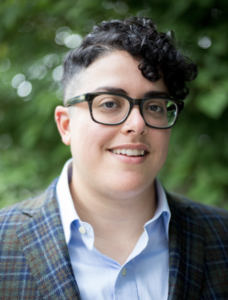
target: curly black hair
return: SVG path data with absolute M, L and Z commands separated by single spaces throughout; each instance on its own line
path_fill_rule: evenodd
M 194 80 L 197 75 L 197 66 L 190 58 L 182 54 L 175 44 L 175 39 L 174 34 L 171 30 L 167 33 L 157 32 L 155 23 L 150 18 L 142 17 L 130 17 L 124 20 L 120 20 L 104 21 L 93 28 L 92 32 L 85 37 L 79 47 L 71 51 L 66 57 L 64 62 L 63 85 L 64 92 L 68 83 L 74 75 L 82 69 L 87 67 L 98 58 L 110 52 L 117 50 L 124 50 L 134 57 L 141 60 L 138 67 L 144 77 L 153 82 L 157 81 L 161 78 L 161 74 L 172 98 L 184 100 L 189 93 L 189 89 L 185 83 Z

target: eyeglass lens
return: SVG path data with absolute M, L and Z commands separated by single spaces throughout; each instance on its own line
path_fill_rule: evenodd
M 110 124 L 115 124 L 119 123 L 124 120 L 128 113 L 130 108 L 130 104 L 128 100 L 120 96 L 104 94 L 102 94 L 95 97 L 92 104 L 92 110 L 93 116 L 95 120 L 101 123 Z M 143 104 L 143 108 L 142 110 L 144 118 L 147 124 L 152 126 L 161 128 L 171 126 L 174 122 L 176 117 L 177 111 L 177 105 L 173 102 L 168 100 L 162 99 L 147 99 Z

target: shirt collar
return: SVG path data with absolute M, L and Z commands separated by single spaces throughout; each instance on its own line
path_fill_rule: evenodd
M 66 243 L 68 244 L 70 240 L 71 234 L 71 223 L 76 220 L 80 220 L 73 203 L 73 200 L 70 192 L 69 183 L 71 181 L 72 171 L 72 163 L 73 159 L 69 159 L 65 164 L 62 171 L 57 184 L 57 199 L 59 207 L 61 219 L 63 227 Z M 157 200 L 158 204 L 153 218 L 145 224 L 145 228 L 149 227 L 150 223 L 155 220 L 162 216 L 163 218 L 167 240 L 168 240 L 169 222 L 170 224 L 171 213 L 168 204 L 165 192 L 161 184 L 157 178 L 155 184 L 157 196 Z
M 61 219 L 63 227 L 66 243 L 68 244 L 70 240 L 71 234 L 71 223 L 75 220 L 79 220 L 79 217 L 74 206 L 73 200 L 70 192 L 69 183 L 71 181 L 72 169 L 72 163 L 73 159 L 69 159 L 65 164 L 62 171 L 57 184 L 57 199 L 59 207 Z
M 156 220 L 157 219 L 161 216 L 162 216 L 164 224 L 167 240 L 169 239 L 169 225 L 171 217 L 171 213 L 169 207 L 166 195 L 164 189 L 161 184 L 159 180 L 156 177 L 155 182 L 155 184 L 157 200 L 157 207 L 154 215 L 152 219 L 146 223 L 144 227 L 147 227 L 151 222 Z

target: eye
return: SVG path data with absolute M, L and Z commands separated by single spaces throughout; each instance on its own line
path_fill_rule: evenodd
M 151 111 L 158 112 L 163 112 L 163 108 L 160 106 L 155 104 L 151 105 L 153 104 L 150 105 L 146 108 Z
M 111 113 L 117 112 L 124 108 L 128 102 L 123 98 L 120 96 L 115 96 L 111 95 L 101 94 L 102 95 L 98 95 L 93 101 L 93 109 L 98 109 L 100 112 Z
M 118 107 L 117 103 L 110 101 L 106 102 L 101 105 L 106 108 L 111 108 L 109 109 L 114 108 Z

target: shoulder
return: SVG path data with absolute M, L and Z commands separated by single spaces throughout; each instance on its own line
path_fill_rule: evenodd
M 55 190 L 57 179 L 52 182 L 52 183 L 44 192 L 36 197 L 27 199 L 21 202 L 15 204 L 11 206 L 4 208 L 0 210 L 0 238 L 4 238 L 2 237 L 5 236 L 7 232 L 10 234 L 10 232 L 12 233 L 17 229 L 19 225 L 29 220 L 30 218 L 28 217 L 32 216 L 43 207 L 47 204 L 48 200 L 52 198 L 54 193 L 55 193 Z
M 180 290 L 182 289 L 182 282 L 189 298 L 193 299 L 200 294 L 202 299 L 212 299 L 212 295 L 217 295 L 216 299 L 227 299 L 228 291 L 227 279 L 228 275 L 228 213 L 226 210 L 219 208 L 194 202 L 186 197 L 173 193 L 166 193 L 171 213 L 171 218 L 169 232 L 170 268 L 175 278 L 178 276 Z M 183 280 L 184 273 L 184 282 Z
M 177 222 L 180 228 L 188 229 L 195 228 L 200 232 L 201 231 L 203 232 L 206 238 L 213 236 L 221 237 L 221 239 L 228 239 L 228 211 L 221 208 L 208 205 L 201 204 L 187 198 L 188 197 L 183 196 L 173 193 L 166 193 L 171 213 L 171 219 L 173 218 L 174 222 Z
M 215 217 L 219 217 L 223 218 L 228 221 L 228 211 L 222 208 L 217 207 L 198 203 L 182 195 L 170 192 L 166 192 L 168 202 L 172 210 L 176 211 L 177 210 L 185 214 L 186 213 L 191 215 L 192 217 L 199 218 L 205 217 L 206 218 Z

